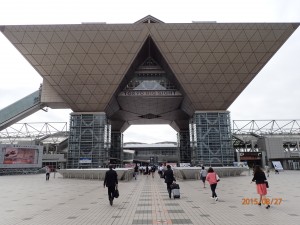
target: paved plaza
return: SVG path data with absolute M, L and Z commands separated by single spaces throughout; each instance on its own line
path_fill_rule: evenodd
M 140 175 L 137 180 L 132 180 L 128 182 L 119 182 L 120 197 L 114 201 L 114 205 L 110 207 L 107 195 L 107 188 L 103 189 L 103 181 L 91 180 L 64 179 L 57 173 L 55 179 L 52 173 L 50 180 L 46 182 L 44 174 L 32 175 L 0 176 L 1 187 L 0 196 L 0 225 L 89 225 L 93 224 L 106 225 L 131 225 L 154 224 L 168 225 L 173 224 L 193 224 L 197 225 L 222 224 L 228 225 L 239 224 L 256 224 L 277 224 L 300 225 L 300 217 L 299 203 L 300 197 L 300 171 L 285 171 L 277 175 L 271 173 L 269 180 L 270 185 L 268 197 L 272 204 L 271 208 L 266 210 L 264 206 L 253 205 L 257 197 L 255 184 L 250 184 L 252 177 L 247 174 L 237 177 L 223 177 L 217 186 L 218 201 L 211 199 L 209 185 L 205 190 L 199 180 L 179 181 L 181 192 L 181 199 L 169 199 L 164 180 L 159 178 L 157 172 L 155 178 Z

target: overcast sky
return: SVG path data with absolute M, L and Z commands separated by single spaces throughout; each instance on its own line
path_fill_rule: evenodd
M 84 22 L 133 23 L 149 14 L 167 23 L 188 23 L 194 21 L 241 22 L 300 22 L 300 0 L 205 0 L 187 0 L 183 1 L 153 0 L 149 1 L 131 0 L 126 1 L 122 0 L 101 1 L 97 0 L 54 0 L 50 1 L 34 0 L 1 0 L 0 25 L 45 24 L 77 24 Z M 285 120 L 300 119 L 300 35 L 300 28 L 288 39 L 288 40 L 228 109 L 231 113 L 231 120 L 256 120 L 263 119 L 267 120 L 278 119 Z M 0 109 L 37 90 L 43 79 L 0 32 Z M 143 126 L 132 126 L 124 133 L 124 141 L 137 141 L 151 143 L 161 141 L 176 141 L 176 133 L 170 126 Z M 43 111 L 38 112 L 19 122 L 68 122 L 70 110 L 57 110 L 49 109 L 47 113 Z

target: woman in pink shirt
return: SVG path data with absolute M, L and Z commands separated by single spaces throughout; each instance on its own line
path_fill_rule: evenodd
M 216 174 L 212 168 L 213 167 L 210 167 L 207 172 L 208 172 L 207 177 L 206 175 L 206 180 L 210 185 L 212 193 L 212 197 L 210 197 L 216 200 L 214 201 L 218 201 L 218 199 L 217 195 L 215 191 L 217 186 L 217 182 L 219 181 L 218 179 L 218 175 Z

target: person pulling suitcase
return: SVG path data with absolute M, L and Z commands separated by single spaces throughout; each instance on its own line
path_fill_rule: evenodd
M 176 180 L 174 176 L 172 169 L 171 171 L 171 166 L 169 165 L 167 165 L 167 169 L 164 173 L 164 176 L 165 182 L 167 185 L 167 189 L 169 194 L 169 198 L 171 198 L 171 189 L 170 185 L 174 182 L 172 181 L 176 181 Z

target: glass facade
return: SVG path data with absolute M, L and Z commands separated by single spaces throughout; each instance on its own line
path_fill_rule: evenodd
M 111 140 L 110 157 L 110 163 L 115 164 L 119 164 L 121 165 L 123 161 L 124 157 L 123 150 L 123 134 L 120 132 L 116 131 L 112 131 L 111 134 Z
M 129 81 L 124 90 L 124 91 L 133 90 L 177 90 L 177 89 L 176 85 L 167 78 L 165 72 L 161 67 L 155 60 L 150 57 L 140 66 L 139 66 L 135 72 L 133 79 Z
M 82 114 L 72 113 L 70 121 L 70 126 L 69 147 L 67 163 L 67 168 L 93 168 L 104 167 L 109 164 L 109 152 L 111 140 L 111 127 L 104 113 L 94 114 Z
M 192 163 L 192 165 L 225 166 L 233 165 L 234 157 L 234 153 L 232 145 L 231 129 L 230 124 L 230 112 L 196 112 L 190 122 L 189 130 L 181 130 L 178 135 L 179 152 L 176 148 L 150 149 L 140 149 L 135 154 L 134 159 L 148 159 L 156 155 L 160 160 L 165 161 L 177 159 L 180 163 Z M 67 164 L 67 168 L 92 168 L 105 167 L 110 163 L 122 165 L 124 159 L 123 150 L 123 134 L 118 131 L 111 131 L 111 127 L 104 113 L 96 114 L 81 114 L 73 113 L 71 116 L 70 127 L 69 148 Z
M 190 121 L 190 129 L 191 147 L 192 151 L 191 158 L 192 163 L 196 165 L 221 166 L 229 166 L 233 165 L 234 157 L 234 153 L 232 145 L 232 139 L 230 123 L 230 113 L 226 111 L 222 112 L 196 112 L 193 117 Z
M 180 131 L 178 134 L 178 138 L 180 153 L 180 162 L 183 163 L 190 163 L 191 161 L 191 156 L 190 139 L 190 134 L 188 130 L 184 131 Z

